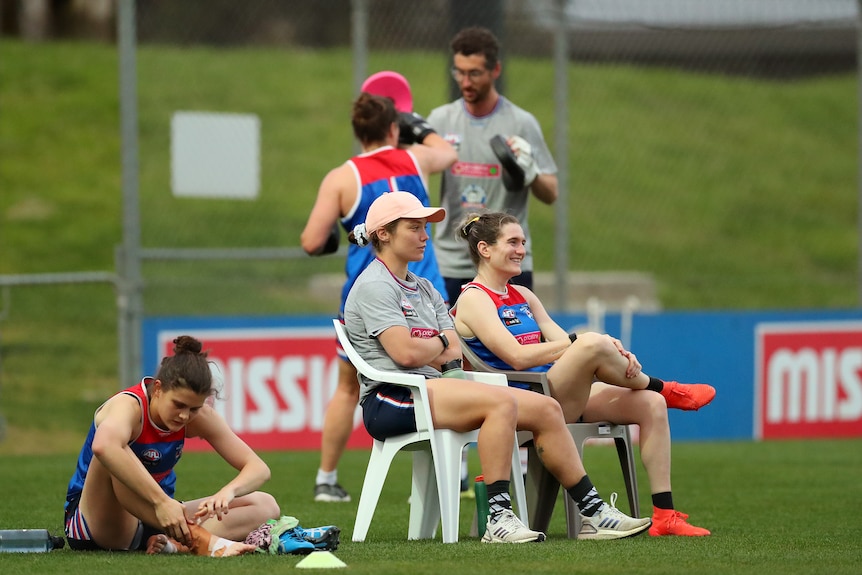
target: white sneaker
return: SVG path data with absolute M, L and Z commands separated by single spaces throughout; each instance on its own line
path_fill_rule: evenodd
M 498 517 L 496 522 L 492 523 L 490 517 L 486 525 L 486 529 L 482 539 L 482 543 L 510 543 L 543 542 L 545 539 L 545 534 L 541 532 L 533 531 L 526 527 L 511 510 L 505 510 Z
M 582 526 L 577 539 L 597 539 L 602 540 L 623 538 L 636 535 L 649 529 L 651 522 L 650 517 L 637 519 L 627 516 L 615 507 L 617 493 L 611 493 L 610 503 L 606 502 L 600 512 L 591 517 L 581 515 Z

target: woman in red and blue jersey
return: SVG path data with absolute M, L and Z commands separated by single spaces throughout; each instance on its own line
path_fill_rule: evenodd
M 174 339 L 174 354 L 163 359 L 156 376 L 144 378 L 139 384 L 117 393 L 98 408 L 79 456 L 76 469 L 68 485 L 65 507 L 65 534 L 72 550 L 145 550 L 150 553 L 180 551 L 213 556 L 229 556 L 253 552 L 257 546 L 241 543 L 249 533 L 266 521 L 280 517 L 279 505 L 271 495 L 256 490 L 271 477 L 269 468 L 251 448 L 235 434 L 208 401 L 215 391 L 207 355 L 200 341 L 188 335 Z M 206 441 L 239 473 L 213 495 L 185 502 L 174 499 L 176 475 L 173 468 L 181 458 L 185 437 L 200 437 Z
M 561 405 L 567 423 L 607 421 L 618 424 L 639 424 L 641 457 L 649 477 L 654 508 L 649 533 L 654 536 L 667 535 L 702 536 L 711 534 L 708 530 L 688 524 L 686 515 L 675 510 L 671 490 L 671 440 L 667 409 L 697 410 L 712 401 L 716 391 L 711 385 L 664 381 L 644 373 L 635 355 L 623 348 L 620 341 L 608 335 L 591 332 L 570 335 L 552 319 L 536 295 L 526 287 L 510 285 L 509 281 L 520 273 L 527 239 L 516 217 L 498 212 L 470 215 L 461 229 L 461 235 L 467 242 L 477 273 L 473 281 L 465 285 L 456 305 L 455 329 L 470 348 L 491 366 L 503 370 L 546 371 L 551 394 Z

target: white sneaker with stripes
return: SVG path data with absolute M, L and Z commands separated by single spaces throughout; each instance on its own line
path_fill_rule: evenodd
M 596 539 L 603 540 L 624 538 L 637 535 L 647 530 L 651 525 L 650 517 L 637 519 L 627 516 L 615 507 L 617 494 L 612 492 L 610 502 L 605 502 L 600 512 L 591 517 L 581 515 L 582 526 L 577 539 Z
M 484 543 L 510 543 L 543 542 L 545 539 L 545 534 L 541 532 L 533 531 L 526 527 L 511 510 L 504 510 L 497 518 L 496 522 L 492 523 L 490 516 L 486 525 L 486 529 L 481 541 Z

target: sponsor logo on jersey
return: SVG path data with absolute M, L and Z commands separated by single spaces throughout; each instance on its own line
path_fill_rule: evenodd
M 411 330 L 411 337 L 419 338 L 424 339 L 429 339 L 435 337 L 438 333 L 438 331 L 432 328 L 428 328 L 413 327 Z
M 516 340 L 523 345 L 535 344 L 541 342 L 541 333 L 537 331 L 524 334 L 515 335 Z
M 500 178 L 501 174 L 501 166 L 498 164 L 494 164 L 470 162 L 456 162 L 450 170 L 452 175 L 462 177 L 487 178 Z
M 405 317 L 418 317 L 418 314 L 413 306 L 405 299 L 401 299 L 401 308 L 403 313 Z

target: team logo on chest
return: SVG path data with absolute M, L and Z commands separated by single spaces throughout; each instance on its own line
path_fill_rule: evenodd
M 518 319 L 514 310 L 509 308 L 505 308 L 501 310 L 500 316 L 503 322 L 507 326 L 517 325 L 522 322 Z
M 401 303 L 401 308 L 403 313 L 405 317 L 418 317 L 417 312 L 411 303 L 406 300 L 407 299 L 402 298 Z
M 146 463 L 151 464 L 157 464 L 161 460 L 162 456 L 161 452 L 154 448 L 150 448 L 142 452 L 141 457 Z
M 521 312 L 531 319 L 534 319 L 530 307 L 527 305 L 523 305 L 520 309 Z

